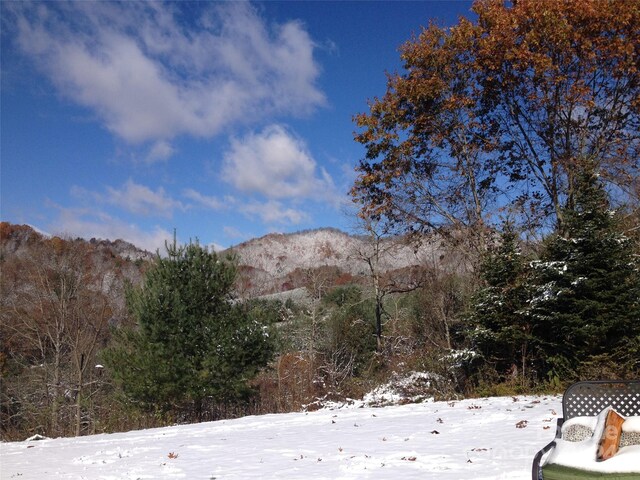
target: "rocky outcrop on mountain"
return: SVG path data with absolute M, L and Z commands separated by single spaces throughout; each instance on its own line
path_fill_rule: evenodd
M 367 266 L 362 258 L 372 254 L 374 247 L 367 237 L 350 235 L 334 229 L 319 229 L 289 234 L 271 234 L 245 242 L 229 249 L 238 256 L 241 265 L 248 265 L 255 269 L 259 269 L 275 277 L 283 276 L 297 269 L 315 268 L 321 266 L 335 266 L 352 275 L 363 275 L 367 273 Z M 382 252 L 380 265 L 385 270 L 402 268 L 421 264 L 438 252 L 435 244 L 426 244 L 418 248 L 396 238 L 382 241 L 379 248 Z
M 247 282 L 253 292 L 268 293 L 293 289 L 301 286 L 302 272 L 324 268 L 327 274 L 338 277 L 342 274 L 352 277 L 364 277 L 370 274 L 366 259 L 378 252 L 377 268 L 383 272 L 404 269 L 418 265 L 426 265 L 433 262 L 440 254 L 438 245 L 434 243 L 425 243 L 418 247 L 408 243 L 397 237 L 382 240 L 377 246 L 369 237 L 349 235 L 336 229 L 320 229 L 288 234 L 271 234 L 242 243 L 228 250 L 238 257 L 242 275 L 251 280 Z

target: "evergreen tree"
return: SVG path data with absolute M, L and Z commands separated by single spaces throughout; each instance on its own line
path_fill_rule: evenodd
M 609 209 L 608 196 L 601 181 L 592 169 L 579 175 L 573 209 L 565 209 L 565 235 L 557 233 L 547 238 L 541 260 L 532 264 L 534 293 L 529 303 L 528 314 L 537 327 L 543 342 L 544 357 L 541 365 L 553 377 L 562 379 L 579 374 L 591 362 L 598 362 L 601 372 L 608 368 L 607 374 L 624 375 L 639 368 L 640 326 L 640 279 L 637 260 L 634 256 L 630 240 L 617 231 L 617 216 Z
M 136 324 L 134 328 L 119 328 L 114 333 L 116 344 L 105 352 L 105 361 L 126 395 L 142 407 L 164 411 L 180 411 L 201 420 L 204 409 L 218 403 L 238 400 L 248 393 L 247 381 L 266 363 L 272 354 L 273 346 L 264 326 L 249 318 L 244 308 L 232 302 L 231 292 L 236 272 L 235 264 L 232 259 L 220 260 L 216 254 L 196 244 L 178 247 L 174 239 L 173 245 L 167 245 L 167 257 L 158 255 L 154 266 L 146 275 L 143 285 L 129 290 L 127 296 L 127 305 Z
M 530 359 L 535 341 L 532 332 L 530 320 L 522 311 L 526 303 L 528 289 L 526 280 L 527 266 L 519 246 L 518 237 L 511 224 L 506 224 L 498 245 L 489 251 L 482 265 L 481 274 L 487 285 L 474 296 L 468 320 L 471 324 L 471 338 L 474 345 L 487 363 L 503 378 L 508 372 L 511 376 L 518 374 L 523 379 L 529 376 Z

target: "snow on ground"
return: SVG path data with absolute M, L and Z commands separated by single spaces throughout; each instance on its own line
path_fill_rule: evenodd
M 0 479 L 95 479 L 108 480 L 161 479 L 218 480 L 260 478 L 271 479 L 388 479 L 486 480 L 531 478 L 531 462 L 536 452 L 554 438 L 556 417 L 562 413 L 560 396 L 470 399 L 452 402 L 431 402 L 376 408 L 353 405 L 347 408 L 327 409 L 311 412 L 255 416 L 198 424 L 74 438 L 51 439 L 0 444 Z

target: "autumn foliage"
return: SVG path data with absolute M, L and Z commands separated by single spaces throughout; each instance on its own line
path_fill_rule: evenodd
M 405 71 L 389 75 L 386 94 L 369 102 L 370 111 L 356 116 L 356 140 L 366 148 L 366 155 L 357 168 L 359 175 L 352 192 L 364 218 L 383 219 L 398 230 L 443 233 L 462 230 L 478 236 L 474 244 L 482 248 L 483 233 L 501 216 L 515 216 L 526 227 L 534 231 L 543 227 L 562 227 L 564 209 L 573 206 L 576 179 L 585 161 L 595 162 L 617 203 L 635 201 L 632 185 L 638 176 L 639 116 L 640 105 L 638 60 L 640 51 L 640 1 L 616 1 L 586 0 L 521 0 L 517 1 L 481 0 L 472 6 L 478 20 L 461 19 L 456 26 L 446 29 L 433 24 L 400 48 Z

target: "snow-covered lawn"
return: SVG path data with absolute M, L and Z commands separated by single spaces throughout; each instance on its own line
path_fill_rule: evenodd
M 453 402 L 434 402 L 377 408 L 355 406 L 315 412 L 257 416 L 207 423 L 84 437 L 8 443 L 0 443 L 0 478 L 28 480 L 59 479 L 236 479 L 258 478 L 275 479 L 473 479 L 531 479 L 531 462 L 535 453 L 554 437 L 556 418 L 562 414 L 560 397 L 536 397 L 470 399 Z

